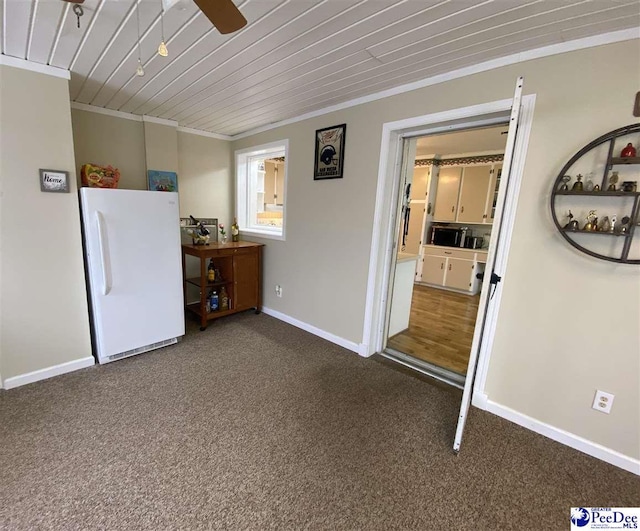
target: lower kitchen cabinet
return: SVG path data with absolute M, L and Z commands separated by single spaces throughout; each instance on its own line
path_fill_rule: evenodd
M 474 261 L 454 258 L 447 258 L 446 275 L 444 282 L 444 286 L 450 288 L 468 291 L 468 290 L 472 289 L 475 265 Z
M 419 281 L 432 284 L 444 285 L 445 269 L 447 258 L 439 256 L 432 256 L 426 255 L 423 257 L 422 268 L 422 275 Z
M 438 287 L 442 287 L 471 294 L 477 293 L 480 284 L 475 275 L 483 269 L 486 253 L 468 249 L 462 249 L 425 245 L 422 249 L 422 255 L 420 261 L 419 273 L 416 277 L 416 281 Z

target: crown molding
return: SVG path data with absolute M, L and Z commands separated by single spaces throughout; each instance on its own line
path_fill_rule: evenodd
M 178 122 L 173 120 L 164 119 L 147 115 L 143 115 L 142 118 L 143 122 L 151 123 L 173 127 L 178 128 Z
M 119 118 L 142 122 L 142 116 L 115 110 L 99 107 L 94 106 L 87 104 L 76 102 L 71 102 L 71 108 L 88 112 L 91 112 Z
M 0 57 L 0 65 L 8 66 L 52 76 L 68 80 L 70 79 L 70 71 L 64 69 L 13 57 L 2 54 Z
M 172 127 L 176 127 L 178 132 L 186 133 L 220 140 L 231 141 L 231 136 L 201 130 L 179 126 L 177 121 L 170 120 L 144 115 L 138 115 L 121 111 L 114 110 L 77 102 L 71 102 L 71 107 L 74 109 L 130 120 L 140 122 L 155 123 Z
M 366 103 L 378 100 L 475 74 L 531 60 L 603 45 L 611 44 L 628 40 L 640 39 L 640 27 L 627 29 L 560 43 L 510 55 L 421 80 L 396 87 L 314 111 L 292 118 L 260 127 L 232 136 L 232 140 L 237 140 L 280 127 Z
M 230 141 L 234 138 L 228 135 L 209 132 L 190 128 L 186 127 L 178 126 L 177 130 L 179 132 L 202 136 L 216 139 Z

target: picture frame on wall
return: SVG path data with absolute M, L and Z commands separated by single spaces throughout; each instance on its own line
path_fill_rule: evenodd
M 60 193 L 69 193 L 69 172 L 60 170 L 39 169 L 40 185 L 41 192 Z
M 177 172 L 154 170 L 147 170 L 148 180 L 148 190 L 153 191 L 161 191 L 178 192 Z
M 315 137 L 314 180 L 319 180 L 343 178 L 344 152 L 346 129 L 346 124 L 339 125 L 316 130 Z

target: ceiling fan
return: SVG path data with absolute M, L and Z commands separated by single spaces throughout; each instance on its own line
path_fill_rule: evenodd
M 227 34 L 235 32 L 244 27 L 248 22 L 235 5 L 232 0 L 193 0 L 202 12 L 212 23 L 218 30 L 222 34 Z M 64 0 L 75 4 L 82 4 L 85 0 Z

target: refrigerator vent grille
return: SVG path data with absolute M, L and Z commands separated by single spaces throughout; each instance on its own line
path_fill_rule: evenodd
M 108 359 L 112 361 L 122 358 L 127 357 L 157 349 L 165 346 L 177 343 L 177 338 L 169 339 L 154 343 L 141 347 L 109 356 Z

